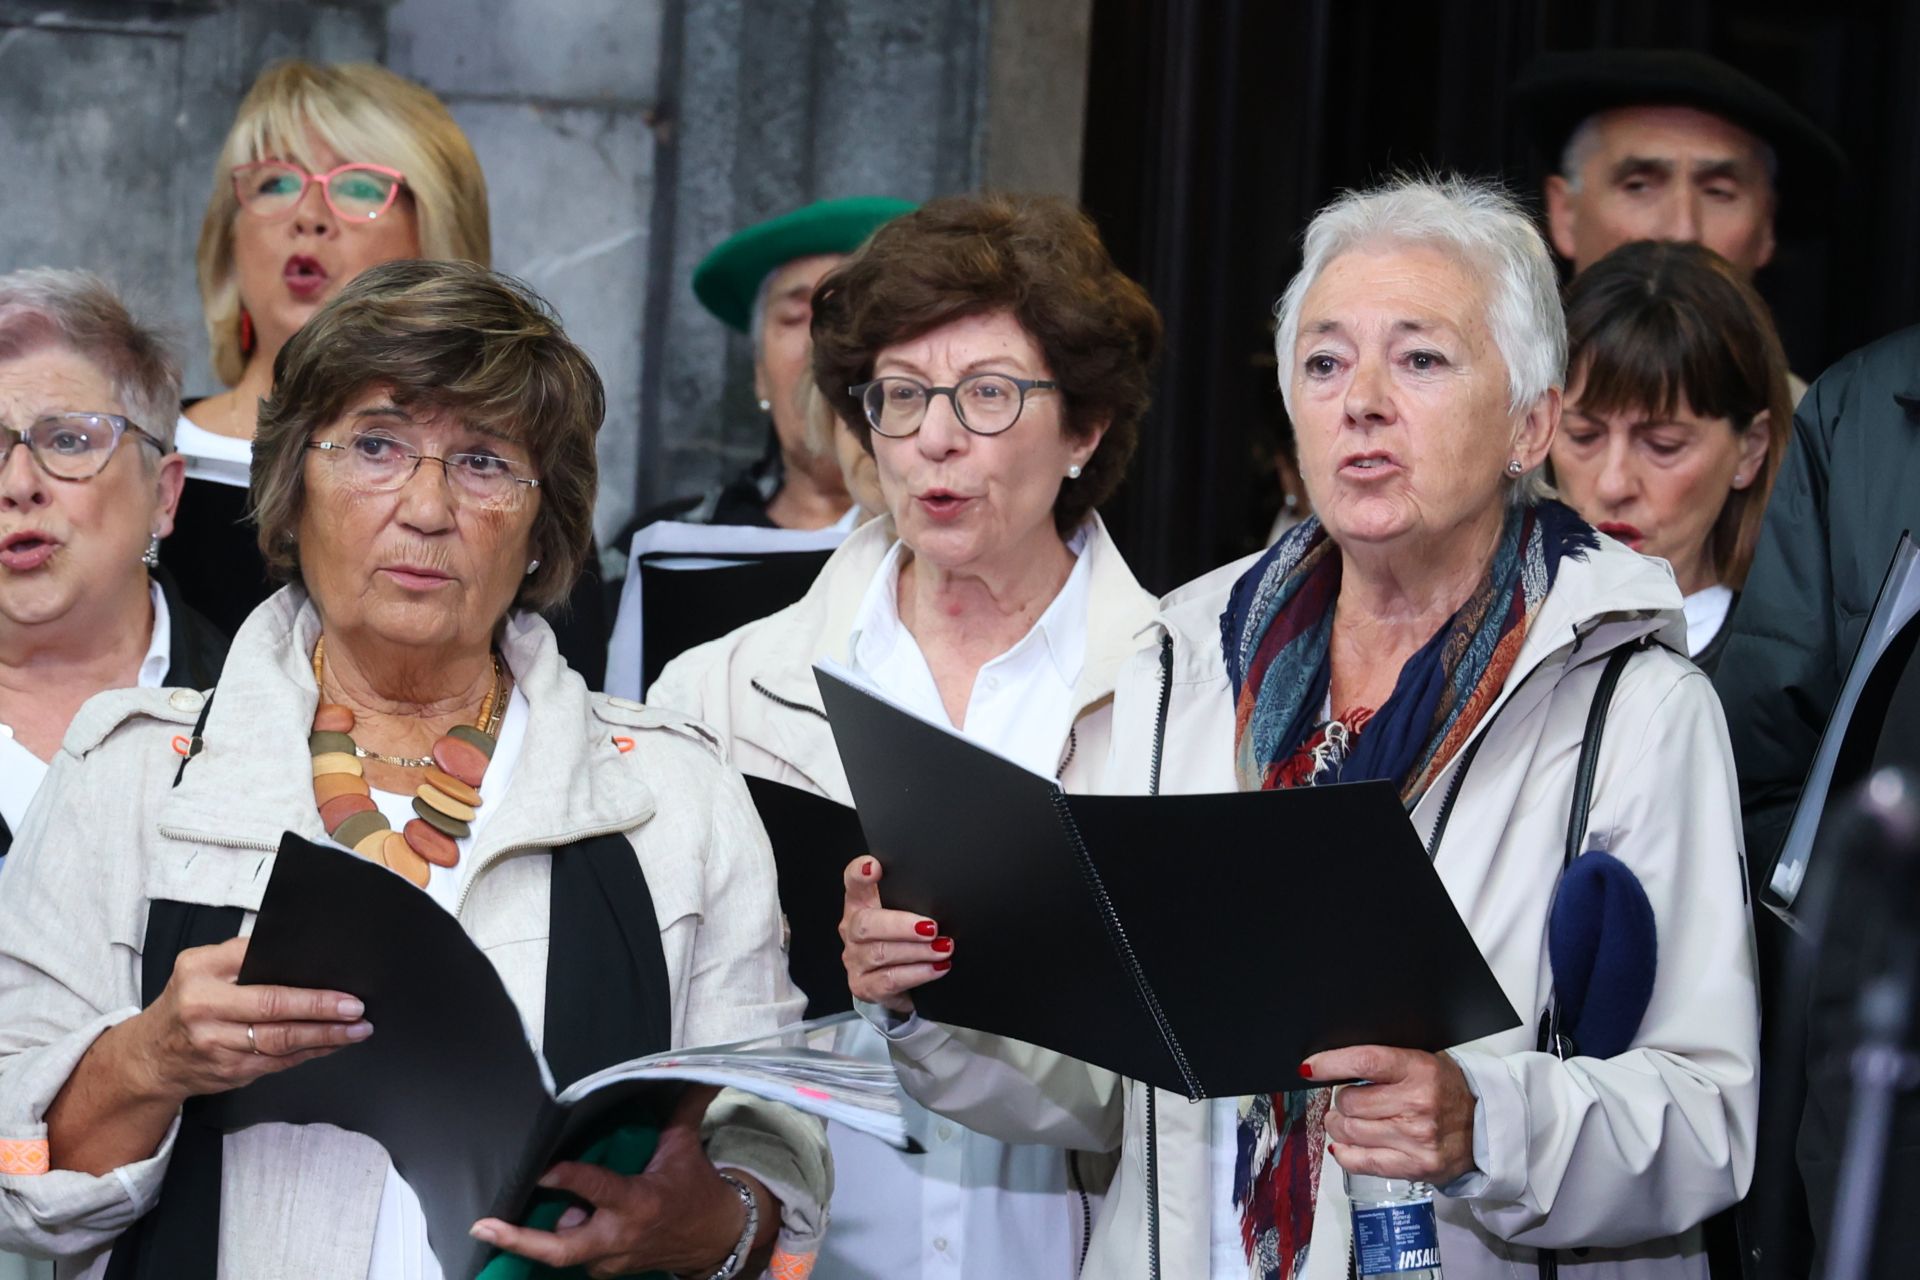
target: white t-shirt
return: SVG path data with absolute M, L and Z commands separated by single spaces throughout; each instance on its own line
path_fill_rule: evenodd
M 1714 640 L 1725 623 L 1734 599 L 1734 593 L 1726 585 L 1716 584 L 1683 597 L 1683 608 L 1686 621 L 1689 657 L 1697 656 Z
M 11 726 L 0 721 L 0 819 L 16 834 L 21 830 L 28 807 L 50 767 L 17 741 Z M 157 584 L 150 582 L 149 589 L 153 615 L 153 623 L 148 649 L 137 674 L 136 687 L 155 688 L 163 684 L 171 664 L 170 617 L 164 595 Z
M 909 1098 L 904 1100 L 909 1131 L 927 1150 L 919 1156 L 902 1153 L 876 1139 L 828 1124 L 835 1169 L 832 1221 L 815 1274 L 816 1280 L 936 1280 L 996 1280 L 1010 1276 L 1071 1276 L 1075 1271 L 1074 1233 L 1081 1209 L 1067 1179 L 1065 1152 L 1039 1145 L 1007 1145 L 928 1112 Z M 1085 657 L 1090 577 L 1083 531 L 1067 544 L 1079 559 L 1062 589 L 1023 639 L 979 670 L 965 716 L 963 734 L 1037 771 L 1053 776 L 1074 715 L 1072 697 Z M 936 723 L 950 723 L 922 651 L 898 618 L 897 595 L 903 548 L 897 542 L 878 569 L 856 617 L 849 647 L 853 667 L 891 699 Z M 880 1062 L 888 1061 L 885 1038 L 871 1023 L 857 1019 L 840 1027 L 834 1047 L 839 1052 Z
M 428 1242 L 426 1221 L 417 1196 L 389 1162 L 375 1226 L 367 1280 L 441 1280 L 442 1271 Z M 427 893 L 450 914 L 455 911 L 472 869 L 471 849 L 510 785 L 525 736 L 529 708 L 517 684 L 511 694 L 492 756 L 482 782 L 482 801 L 468 837 L 456 842 L 461 857 L 453 868 L 431 866 Z M 371 797 L 396 832 L 413 819 L 412 796 L 376 790 Z
M 252 450 L 252 440 L 225 436 L 206 430 L 182 415 L 177 419 L 174 446 L 186 461 L 185 478 L 203 480 L 244 488 L 248 487 Z

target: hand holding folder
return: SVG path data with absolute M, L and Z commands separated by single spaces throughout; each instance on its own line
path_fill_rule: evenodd
M 953 970 L 913 992 L 916 1009 L 927 1018 L 1035 1043 L 1196 1099 L 1310 1087 L 1296 1066 L 1315 1051 L 1373 1043 L 1435 1052 L 1521 1023 L 1445 893 L 1391 785 L 1364 783 L 1295 790 L 1162 797 L 1066 795 L 1057 784 L 888 702 L 823 666 L 815 670 L 871 853 L 885 866 L 885 905 L 931 917 L 955 942 Z

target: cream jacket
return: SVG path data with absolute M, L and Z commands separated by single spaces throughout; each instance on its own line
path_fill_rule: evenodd
M 306 745 L 317 696 L 309 660 L 320 622 L 297 588 L 286 589 L 256 609 L 235 640 L 204 734 L 206 745 L 175 789 L 176 743 L 189 734 L 204 701 L 194 690 L 120 690 L 95 697 L 78 713 L 0 879 L 0 1150 L 16 1170 L 45 1148 L 45 1111 L 95 1037 L 140 1008 L 142 942 L 151 899 L 243 907 L 249 931 L 284 830 L 321 842 Z M 495 965 L 537 1044 L 543 1032 L 551 849 L 594 834 L 625 834 L 648 878 L 668 968 L 674 1045 L 721 1042 L 768 1032 L 798 1016 L 804 1002 L 787 977 L 769 846 L 740 778 L 720 761 L 709 734 L 684 718 L 591 694 L 558 655 L 550 628 L 531 614 L 508 622 L 501 650 L 531 709 L 513 784 L 470 855 L 476 865 L 456 915 Z M 335 1280 L 365 1275 L 387 1159 L 372 1140 L 328 1126 L 259 1125 L 224 1139 L 220 1275 L 238 1280 Z M 0 1174 L 0 1246 L 66 1257 L 61 1275 L 101 1275 L 114 1238 L 155 1201 L 173 1147 L 171 1130 L 154 1156 L 97 1178 L 72 1171 Z M 803 1260 L 815 1252 L 832 1181 L 822 1126 L 791 1109 L 725 1093 L 708 1113 L 709 1156 L 759 1176 L 783 1201 L 780 1253 Z
M 896 538 L 890 519 L 874 519 L 855 531 L 834 553 L 801 601 L 685 653 L 668 663 L 648 693 L 649 704 L 687 712 L 720 731 L 740 771 L 807 790 L 847 805 L 853 802 L 811 668 L 823 658 L 850 665 L 849 636 L 870 583 Z M 1114 682 L 1137 645 L 1135 635 L 1154 616 L 1155 599 L 1139 586 L 1096 513 L 1082 554 L 1089 557 L 1089 606 L 1087 652 L 1075 694 L 1076 716 L 1067 742 L 1060 744 L 1061 782 L 1069 792 L 1093 791 L 1102 775 L 1110 741 Z
M 1551 993 L 1544 924 L 1561 860 L 1577 755 L 1598 674 L 1611 649 L 1650 636 L 1683 647 L 1680 598 L 1666 567 L 1604 539 L 1599 550 L 1563 564 L 1499 699 L 1476 732 L 1487 739 L 1461 783 L 1435 867 L 1525 1026 L 1453 1049 L 1475 1095 L 1476 1173 L 1439 1202 L 1441 1256 L 1448 1280 L 1533 1277 L 1537 1248 L 1557 1248 L 1563 1277 L 1651 1280 L 1707 1275 L 1696 1224 L 1743 1196 L 1751 1176 L 1757 1104 L 1758 1012 L 1732 760 L 1720 708 L 1705 677 L 1666 647 L 1633 658 L 1616 689 L 1597 772 L 1589 839 L 1632 867 L 1649 894 L 1659 930 L 1657 986 L 1632 1050 L 1612 1059 L 1560 1059 L 1534 1052 L 1537 1019 Z M 1213 1200 L 1231 1193 L 1210 1183 L 1209 1108 L 1029 1046 L 922 1024 L 892 1043 L 902 1084 L 926 1106 L 1004 1139 L 1120 1149 L 1120 1165 L 1096 1227 L 1086 1275 L 1148 1277 L 1156 1235 L 1161 1276 L 1206 1276 Z M 1222 662 L 1219 622 L 1229 588 L 1252 559 L 1222 568 L 1170 597 L 1118 685 L 1110 790 L 1149 791 L 1156 753 L 1164 793 L 1232 790 L 1234 709 Z M 1305 1277 L 1334 1280 L 1347 1275 L 1350 1220 L 1339 1167 L 1326 1159 Z M 1430 835 L 1456 761 L 1411 815 L 1423 839 Z M 1351 903 L 1357 947 L 1369 928 L 1391 928 Z M 1184 850 L 1169 850 L 1172 875 Z

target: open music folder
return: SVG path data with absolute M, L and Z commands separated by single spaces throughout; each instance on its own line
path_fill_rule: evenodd
M 368 1039 L 213 1098 L 212 1121 L 227 1131 L 265 1122 L 331 1124 L 378 1140 L 422 1204 L 434 1253 L 449 1279 L 475 1276 L 494 1250 L 467 1235 L 471 1224 L 485 1215 L 519 1222 L 541 1172 L 624 1123 L 664 1121 L 683 1088 L 695 1082 L 735 1088 L 843 1123 L 905 1148 L 907 1139 L 892 1067 L 803 1048 L 810 1024 L 796 1024 L 762 1040 L 672 1050 L 612 1065 L 559 1089 L 495 969 L 453 916 L 399 875 L 341 849 L 314 844 L 289 833 L 282 840 L 252 933 L 239 981 L 343 991 L 361 998 L 375 1033 Z
M 883 864 L 881 895 L 886 906 L 930 916 L 956 942 L 951 971 L 911 993 L 924 1017 L 1038 1044 L 1196 1099 L 1314 1087 L 1296 1073 L 1301 1060 L 1318 1051 L 1367 1043 L 1437 1051 L 1521 1024 L 1455 909 L 1390 784 L 1372 782 L 1275 791 L 1151 797 L 1068 795 L 1054 782 L 883 699 L 846 670 L 822 663 L 815 671 L 870 850 Z

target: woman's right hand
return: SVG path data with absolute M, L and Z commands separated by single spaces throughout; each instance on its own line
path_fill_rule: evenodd
M 952 967 L 953 938 L 941 936 L 935 921 L 913 913 L 883 909 L 878 888 L 882 873 L 878 860 L 863 856 L 848 864 L 843 873 L 844 902 L 840 933 L 850 990 L 856 999 L 878 1004 L 900 1015 L 914 1012 L 908 991 L 943 976 Z
M 172 976 L 159 998 L 138 1017 L 143 1024 L 144 1058 L 157 1092 L 178 1099 L 224 1092 L 367 1038 L 372 1032 L 360 1000 L 344 993 L 269 985 L 238 985 L 237 979 L 249 944 L 246 938 L 180 951 Z

